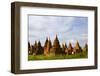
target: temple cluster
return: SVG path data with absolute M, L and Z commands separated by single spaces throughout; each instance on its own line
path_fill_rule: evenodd
M 86 43 L 85 46 L 83 48 L 80 46 L 78 41 L 77 41 L 75 46 L 73 47 L 71 43 L 69 43 L 68 48 L 65 42 L 64 44 L 63 42 L 62 46 L 60 45 L 57 35 L 56 36 L 56 37 L 52 45 L 50 38 L 46 38 L 46 40 L 44 46 L 42 46 L 40 41 L 36 42 L 38 41 L 35 41 L 34 45 L 30 45 L 29 41 L 28 44 L 28 54 L 31 55 L 57 55 L 61 54 L 64 55 L 68 54 L 68 55 L 80 53 L 84 51 L 84 50 L 87 51 L 88 51 L 88 46 Z

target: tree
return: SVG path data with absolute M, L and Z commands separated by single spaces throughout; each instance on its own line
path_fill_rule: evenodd
M 30 43 L 28 41 L 28 54 L 30 54 Z
M 31 54 L 33 55 L 35 51 L 34 49 L 34 45 L 31 45 Z
M 37 42 L 36 40 L 33 46 L 32 44 L 32 49 L 33 55 L 35 55 L 37 51 L 36 52 L 37 48 Z
M 30 48 L 30 43 L 28 41 L 28 48 Z
M 32 53 L 32 51 L 31 46 L 29 41 L 28 44 L 28 54 L 31 55 Z
M 37 45 L 36 51 L 36 55 L 40 55 L 43 54 L 43 47 L 41 46 L 41 42 L 39 41 Z
M 88 51 L 88 45 L 86 43 L 83 49 L 83 51 Z

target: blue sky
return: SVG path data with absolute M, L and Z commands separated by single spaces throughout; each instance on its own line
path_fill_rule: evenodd
M 66 42 L 68 45 L 70 41 L 74 47 L 75 44 L 77 40 L 78 42 L 79 40 L 80 45 L 83 46 L 84 46 L 85 42 L 86 44 L 88 40 L 88 18 L 86 17 L 82 17 L 66 16 L 45 16 L 39 15 L 41 16 L 37 15 L 29 15 L 28 18 L 28 38 L 30 43 L 33 44 L 34 44 L 35 39 L 36 40 L 38 41 L 40 40 L 42 45 L 44 45 L 44 43 L 46 39 L 46 37 L 50 37 L 50 38 L 53 44 L 53 42 L 57 33 L 58 37 L 58 38 L 61 44 L 64 42 Z

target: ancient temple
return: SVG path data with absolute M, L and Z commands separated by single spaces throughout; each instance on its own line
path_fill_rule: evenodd
M 50 55 L 67 55 L 65 54 L 69 55 L 73 54 L 80 53 L 83 51 L 88 51 L 88 46 L 89 45 L 85 44 L 84 48 L 80 48 L 82 47 L 80 46 L 78 41 L 77 41 L 75 46 L 73 48 L 72 45 L 69 41 L 69 43 L 68 48 L 65 42 L 61 44 L 63 45 L 61 47 L 59 41 L 59 40 L 57 36 L 57 34 L 52 45 L 50 38 L 46 38 L 46 40 L 44 46 L 42 46 L 40 41 L 36 42 L 38 41 L 35 41 L 34 45 L 30 45 L 29 41 L 28 44 L 28 54 L 31 55 L 47 55 L 45 56 Z
M 73 50 L 73 54 L 76 53 L 81 53 L 82 52 L 82 48 L 80 46 L 78 41 L 77 41 L 75 46 Z
M 50 51 L 50 54 L 53 55 L 61 54 L 62 53 L 62 49 L 61 49 L 59 41 L 57 35 L 56 36 L 56 37 L 53 43 L 53 45 Z
M 66 54 L 66 51 L 65 51 L 67 48 L 67 46 L 65 42 L 63 43 L 62 44 L 62 54 Z
M 44 45 L 44 55 L 47 55 L 47 51 L 46 53 L 47 49 L 48 38 L 47 37 Z
M 66 51 L 66 54 L 71 55 L 73 51 L 73 48 L 71 43 L 69 41 L 69 45 L 67 49 L 66 47 L 65 53 Z
M 52 47 L 51 41 L 50 38 L 48 40 L 47 38 L 44 46 L 44 55 L 49 55 L 50 54 L 50 50 Z

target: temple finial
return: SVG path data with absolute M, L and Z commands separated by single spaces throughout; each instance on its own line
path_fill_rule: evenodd
M 48 40 L 50 40 L 50 37 L 48 37 Z
M 58 39 L 57 34 L 56 35 L 56 39 Z
M 57 33 L 56 36 L 57 38 Z

